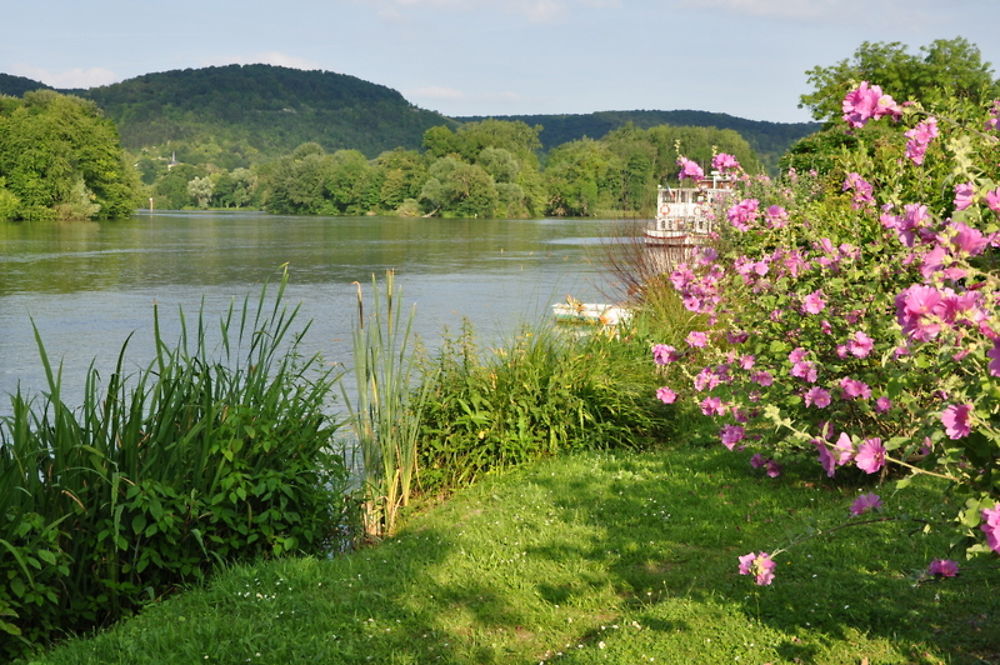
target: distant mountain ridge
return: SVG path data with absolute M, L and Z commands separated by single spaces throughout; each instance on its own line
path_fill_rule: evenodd
M 653 110 L 607 111 L 584 114 L 552 114 L 449 117 L 412 105 L 398 91 L 348 75 L 257 64 L 221 66 L 150 73 L 118 83 L 84 90 L 58 90 L 94 100 L 117 124 L 125 147 L 133 150 L 174 141 L 212 142 L 251 157 L 285 154 L 304 142 L 315 141 L 328 150 L 354 148 L 371 157 L 396 147 L 420 148 L 424 131 L 438 125 L 454 126 L 490 117 L 542 126 L 541 140 L 545 149 L 586 136 L 596 139 L 630 122 L 643 129 L 662 124 L 731 128 L 744 136 L 766 164 L 772 164 L 793 142 L 821 128 L 818 123 L 782 123 L 749 120 L 726 114 L 689 110 L 661 111 Z M 24 77 L 0 74 L 0 94 L 21 96 L 28 90 L 52 87 Z

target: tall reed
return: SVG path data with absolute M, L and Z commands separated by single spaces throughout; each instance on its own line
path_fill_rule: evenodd
M 399 508 L 408 504 L 417 470 L 417 448 L 421 417 L 426 397 L 426 386 L 414 391 L 413 375 L 417 366 L 412 341 L 412 329 L 415 307 L 404 317 L 400 294 L 395 285 L 394 273 L 388 270 L 381 290 L 374 274 L 372 278 L 372 315 L 366 316 L 361 284 L 357 283 L 358 322 L 353 331 L 353 356 L 356 393 L 353 402 L 345 390 L 344 397 L 362 461 L 363 522 L 366 535 L 371 539 L 393 534 Z

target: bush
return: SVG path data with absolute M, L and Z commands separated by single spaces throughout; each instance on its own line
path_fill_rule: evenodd
M 72 411 L 60 398 L 60 373 L 53 370 L 36 331 L 50 391 L 39 399 L 11 396 L 12 415 L 0 421 L 0 627 L 8 636 L 0 642 L 0 654 L 8 658 L 51 636 L 104 623 L 183 584 L 198 582 L 218 563 L 296 551 L 327 552 L 342 516 L 347 475 L 342 457 L 330 448 L 335 426 L 324 413 L 335 378 L 318 368 L 316 358 L 300 359 L 295 352 L 301 335 L 288 332 L 296 314 L 280 307 L 281 288 L 272 308 L 266 309 L 264 292 L 255 307 L 244 301 L 241 312 L 231 308 L 222 320 L 221 359 L 210 358 L 201 314 L 193 340 L 185 333 L 172 349 L 161 340 L 156 318 L 156 360 L 132 376 L 124 376 L 125 345 L 115 370 L 103 385 L 97 370 L 91 367 L 81 408 Z

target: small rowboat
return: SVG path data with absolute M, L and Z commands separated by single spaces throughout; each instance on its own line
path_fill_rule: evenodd
M 627 308 L 618 305 L 586 303 L 570 300 L 565 303 L 559 303 L 552 305 L 553 316 L 558 323 L 580 323 L 593 325 L 614 326 L 621 322 L 626 321 L 631 317 L 631 311 Z

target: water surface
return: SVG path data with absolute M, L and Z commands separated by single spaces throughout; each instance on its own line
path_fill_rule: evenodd
M 416 330 L 432 346 L 445 327 L 455 331 L 466 316 L 483 338 L 493 341 L 514 330 L 520 322 L 535 321 L 568 294 L 586 301 L 605 301 L 612 290 L 601 257 L 601 238 L 615 222 L 599 220 L 445 220 L 435 219 L 286 217 L 252 213 L 158 212 L 116 222 L 0 224 L 0 394 L 12 393 L 18 386 L 31 395 L 45 386 L 30 322 L 36 323 L 50 356 L 62 362 L 68 402 L 75 405 L 87 366 L 93 361 L 105 374 L 112 368 L 125 337 L 134 332 L 128 356 L 133 367 L 152 358 L 152 307 L 157 303 L 170 341 L 178 332 L 177 308 L 182 306 L 190 319 L 202 305 L 212 322 L 235 301 L 257 296 L 264 282 L 277 280 L 285 264 L 291 280 L 287 292 L 288 304 L 302 304 L 301 322 L 314 321 L 305 341 L 306 352 L 320 352 L 328 362 L 346 363 L 350 330 L 356 314 L 354 281 L 370 284 L 371 276 L 394 268 L 405 301 L 417 306 Z M 0 412 L 8 411 L 3 398 Z

